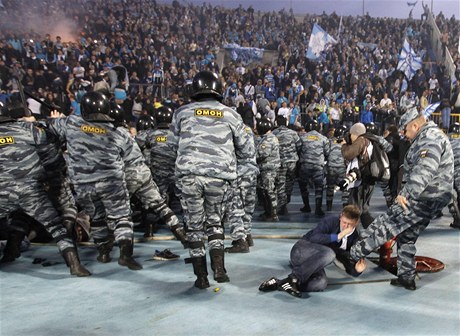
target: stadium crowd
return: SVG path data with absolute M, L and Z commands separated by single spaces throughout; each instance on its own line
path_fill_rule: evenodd
M 372 111 L 364 121 L 382 122 L 387 117 L 395 114 L 405 91 L 411 91 L 409 95 L 414 103 L 426 96 L 429 103 L 451 98 L 451 79 L 442 66 L 424 66 L 409 84 L 396 68 L 403 39 L 407 38 L 426 64 L 434 63 L 428 50 L 430 34 L 430 27 L 422 20 L 361 17 L 343 17 L 343 21 L 336 14 L 306 15 L 302 18 L 289 11 L 261 13 L 249 8 L 228 9 L 219 6 L 182 4 L 174 0 L 171 5 L 158 4 L 154 1 L 90 1 L 76 0 L 69 4 L 56 1 L 31 1 L 25 7 L 13 1 L 4 1 L 0 15 L 2 19 L 0 75 L 3 102 L 17 88 L 12 78 L 18 78 L 26 90 L 50 103 L 58 105 L 65 114 L 78 110 L 78 103 L 83 93 L 92 89 L 97 82 L 108 83 L 112 93 L 117 85 L 126 90 L 128 100 L 123 106 L 134 122 L 142 113 L 152 113 L 152 106 L 163 99 L 169 99 L 179 106 L 186 98 L 186 87 L 197 72 L 205 69 L 220 73 L 226 90 L 226 102 L 230 105 L 256 105 L 263 114 L 274 116 L 285 99 L 293 122 L 306 122 L 308 109 L 314 110 L 313 116 L 317 118 L 324 109 L 329 118 L 337 121 L 360 120 L 360 115 Z M 277 51 L 277 60 L 272 64 L 247 65 L 237 61 L 227 63 L 221 70 L 216 61 L 217 54 L 226 43 L 236 43 L 243 47 L 254 47 Z M 321 62 L 314 62 L 304 57 L 313 24 L 317 23 L 338 41 Z M 74 27 L 74 38 L 39 33 L 31 17 L 65 22 Z M 454 51 L 458 21 L 453 18 L 445 20 L 442 13 L 436 18 L 449 35 L 448 48 Z M 110 77 L 110 70 L 116 65 L 127 72 Z M 453 53 L 457 65 L 459 77 L 460 65 L 457 54 Z M 35 114 L 40 107 L 32 102 Z M 82 13 L 83 4 L 88 10 Z M 346 116 L 350 110 L 353 116 Z

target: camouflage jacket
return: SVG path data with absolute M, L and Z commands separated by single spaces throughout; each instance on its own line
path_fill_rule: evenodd
M 309 166 L 320 167 L 324 167 L 327 156 L 327 151 L 329 142 L 327 138 L 318 132 L 316 131 L 309 131 L 311 132 L 304 133 L 300 135 L 301 145 L 300 157 L 299 160 L 302 165 Z
M 279 151 L 279 143 L 277 138 L 274 134 L 270 132 L 258 138 L 257 147 L 257 161 L 259 168 L 261 172 L 266 171 L 275 171 L 280 167 L 281 163 Z
M 240 116 L 237 112 L 215 100 L 206 100 L 185 105 L 174 113 L 173 119 L 170 127 L 173 133 L 178 139 L 178 146 L 176 164 L 176 176 L 195 175 L 206 176 L 228 180 L 235 180 L 237 176 L 237 156 L 241 159 L 250 158 L 254 156 L 251 146 L 246 145 L 250 138 L 246 136 L 245 126 Z
M 273 134 L 277 137 L 279 141 L 280 153 L 280 158 L 282 162 L 297 162 L 299 159 L 298 153 L 301 148 L 301 142 L 299 136 L 295 131 L 290 129 L 285 126 L 281 126 L 273 130 Z
M 129 139 L 116 130 L 115 126 L 109 122 L 89 122 L 78 116 L 73 115 L 64 118 L 48 119 L 49 129 L 58 136 L 66 141 L 68 154 L 68 166 L 69 178 L 73 184 L 95 182 L 104 179 L 119 179 L 124 178 L 124 166 L 122 157 L 129 156 L 133 148 L 132 143 Z
M 410 201 L 422 201 L 426 202 L 435 201 L 449 201 L 451 197 L 453 183 L 454 161 L 452 148 L 449 140 L 445 134 L 431 121 L 425 124 L 414 139 L 406 154 L 404 164 L 403 186 L 400 194 L 405 197 Z

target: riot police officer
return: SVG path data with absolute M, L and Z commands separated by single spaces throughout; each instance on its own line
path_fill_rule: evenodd
M 326 181 L 327 185 L 326 194 L 326 201 L 327 211 L 331 211 L 333 203 L 334 193 L 335 186 L 345 177 L 346 169 L 346 165 L 343 157 L 341 151 L 341 145 L 345 135 L 349 131 L 348 127 L 343 125 L 336 128 L 334 132 L 334 136 L 329 141 L 327 152 L 327 156 L 328 158 L 326 166 Z M 347 200 L 348 196 L 347 191 L 343 191 L 342 198 L 342 202 L 345 206 L 348 202 Z
M 315 213 L 318 216 L 324 216 L 324 213 L 322 209 L 324 170 L 325 162 L 327 157 L 328 139 L 319 132 L 319 124 L 314 120 L 306 122 L 305 129 L 306 133 L 300 134 L 301 148 L 299 161 L 300 163 L 300 170 L 299 185 L 304 206 L 300 210 L 307 213 L 312 212 L 309 203 L 309 198 L 308 185 L 310 180 L 312 180 L 315 187 L 315 204 L 316 202 Z
M 35 147 L 39 145 L 47 144 L 47 139 L 45 131 L 36 127 L 31 123 L 20 119 L 29 115 L 23 106 L 3 107 L 0 111 L 0 159 L 0 173 L 2 177 L 0 184 L 0 218 L 6 217 L 16 210 L 21 210 L 26 214 L 40 222 L 57 243 L 58 248 L 70 269 L 71 275 L 86 276 L 91 274 L 80 262 L 75 245 L 71 236 L 63 226 L 60 217 L 48 197 L 40 180 L 44 174 L 44 170 Z
M 400 122 L 400 130 L 411 143 L 405 157 L 404 166 L 404 172 L 402 188 L 391 207 L 383 214 L 377 217 L 368 228 L 360 233 L 361 238 L 353 246 L 350 251 L 351 258 L 356 261 L 370 253 L 390 239 L 396 236 L 398 265 L 397 274 L 399 278 L 391 280 L 391 285 L 402 287 L 409 290 L 416 290 L 415 275 L 416 268 L 415 255 L 416 251 L 415 244 L 419 235 L 436 215 L 448 204 L 451 198 L 454 169 L 454 158 L 450 141 L 434 122 L 426 120 L 424 116 L 419 114 L 416 108 L 412 108 L 402 116 Z
M 278 139 L 271 131 L 273 127 L 271 122 L 268 118 L 264 117 L 257 121 L 257 126 L 256 126 L 259 137 L 256 144 L 256 158 L 260 173 L 258 180 L 258 188 L 262 197 L 264 209 L 263 219 L 266 221 L 273 221 L 275 222 L 279 220 L 277 215 L 278 203 L 275 185 L 277 176 L 277 172 L 281 165 L 279 149 L 279 143 Z
M 93 91 L 86 94 L 82 97 L 81 108 L 82 117 L 71 115 L 65 118 L 61 117 L 56 113 L 52 113 L 53 118 L 48 121 L 50 130 L 66 141 L 69 155 L 68 166 L 69 177 L 74 187 L 77 202 L 91 218 L 92 231 L 95 243 L 100 253 L 106 249 L 111 249 L 112 240 L 108 232 L 113 232 L 115 242 L 119 244 L 120 252 L 118 263 L 133 270 L 138 270 L 143 267 L 133 258 L 133 223 L 131 217 L 128 193 L 124 179 L 124 166 L 122 157 L 127 156 L 133 149 L 132 143 L 118 132 L 113 124 L 113 119 L 109 117 L 110 111 L 110 102 L 102 93 Z
M 246 145 L 245 126 L 237 112 L 222 104 L 223 95 L 221 82 L 217 75 L 208 71 L 201 71 L 193 78 L 191 98 L 195 101 L 178 109 L 174 115 L 171 126 L 174 135 L 178 137 L 178 148 L 175 168 L 177 180 L 177 186 L 180 190 L 181 204 L 184 211 L 187 239 L 189 246 L 190 259 L 185 262 L 192 262 L 196 277 L 195 286 L 202 289 L 210 286 L 207 277 L 206 255 L 203 239 L 207 236 L 214 278 L 218 282 L 228 282 L 229 278 L 224 267 L 224 234 L 222 220 L 231 184 L 237 177 L 237 157 L 251 157 L 255 154 L 249 151 Z
M 454 218 L 454 222 L 450 226 L 454 228 L 460 229 L 460 219 L 459 215 L 460 207 L 460 124 L 457 122 L 450 125 L 448 133 L 450 142 L 452 147 L 454 158 L 454 187 L 456 194 L 453 198 L 453 202 L 450 207 L 450 211 Z

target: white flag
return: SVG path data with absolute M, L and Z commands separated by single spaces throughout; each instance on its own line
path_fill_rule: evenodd
M 323 52 L 333 45 L 338 42 L 330 35 L 322 29 L 319 25 L 315 23 L 312 30 L 306 55 L 307 58 L 315 60 L 320 58 Z
M 421 58 L 417 56 L 415 52 L 411 47 L 406 38 L 405 40 L 399 57 L 399 61 L 396 69 L 403 72 L 409 81 L 410 81 L 415 74 L 418 69 L 422 68 L 422 63 Z

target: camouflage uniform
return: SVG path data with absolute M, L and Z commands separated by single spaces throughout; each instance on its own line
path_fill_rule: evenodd
M 0 184 L 0 218 L 6 217 L 12 212 L 20 209 L 43 225 L 56 242 L 61 253 L 67 249 L 75 247 L 71 238 L 61 223 L 61 219 L 48 197 L 40 180 L 45 173 L 36 150 L 36 145 L 45 145 L 47 141 L 46 133 L 31 123 L 19 121 L 17 122 L 6 122 L 0 123 L 0 173 L 2 177 Z
M 178 219 L 171 209 L 167 205 L 152 177 L 151 171 L 145 163 L 142 153 L 138 145 L 127 129 L 123 127 L 118 127 L 117 130 L 124 138 L 132 144 L 132 150 L 122 157 L 125 164 L 126 185 L 130 195 L 136 195 L 141 202 L 145 210 L 149 210 L 163 218 L 166 224 L 172 229 L 177 229 L 179 224 Z
M 273 134 L 277 137 L 279 142 L 281 165 L 277 173 L 276 186 L 278 198 L 278 210 L 285 208 L 290 201 L 294 183 L 296 166 L 297 162 L 299 159 L 298 152 L 300 151 L 301 145 L 300 138 L 296 132 L 284 126 L 280 126 L 273 131 Z
M 110 122 L 89 122 L 78 116 L 72 115 L 66 118 L 49 119 L 50 130 L 67 141 L 68 159 L 68 171 L 70 180 L 74 187 L 77 202 L 90 217 L 92 221 L 94 240 L 98 248 L 109 243 L 109 230 L 114 232 L 115 241 L 132 240 L 133 236 L 133 227 L 128 192 L 126 187 L 122 156 L 128 156 L 134 147 L 128 138 L 122 136 Z
M 316 211 L 319 215 L 322 211 L 321 209 L 324 184 L 324 170 L 325 162 L 327 157 L 328 139 L 320 133 L 314 130 L 300 135 L 301 144 L 300 159 L 299 157 L 300 166 L 299 185 L 301 193 L 302 199 L 305 205 L 309 205 L 309 198 L 308 185 L 310 181 L 313 181 L 315 188 L 316 209 L 321 211 Z
M 207 235 L 210 252 L 220 249 L 223 253 L 224 243 L 224 233 L 222 221 L 231 188 L 231 182 L 237 179 L 237 158 L 244 159 L 253 157 L 254 153 L 247 144 L 249 140 L 246 134 L 244 125 L 239 115 L 233 110 L 213 99 L 189 104 L 177 110 L 174 114 L 171 126 L 172 133 L 179 138 L 175 170 L 177 179 L 177 186 L 180 192 L 181 202 L 190 250 L 191 259 L 205 257 L 205 249 L 203 240 Z
M 64 225 L 70 233 L 75 234 L 74 227 L 76 220 L 77 212 L 77 208 L 74 197 L 72 193 L 70 182 L 66 170 L 66 162 L 61 148 L 62 144 L 60 140 L 52 133 L 47 129 L 43 129 L 47 137 L 47 144 L 37 146 L 37 152 L 40 158 L 41 163 L 45 169 L 45 172 L 43 178 L 50 199 L 54 206 L 62 217 L 63 223 Z
M 160 127 L 147 133 L 146 142 L 146 146 L 150 148 L 150 167 L 152 171 L 152 176 L 159 189 L 162 196 L 166 199 L 174 192 L 175 179 L 174 174 L 178 140 L 168 128 L 160 128 Z
M 333 138 L 329 140 L 327 152 L 327 156 L 328 158 L 326 166 L 326 179 L 327 185 L 326 196 L 327 210 L 331 211 L 333 202 L 334 194 L 334 190 L 336 186 L 345 176 L 346 170 L 346 166 L 345 161 L 342 155 L 341 148 L 341 143 L 338 142 L 337 138 Z M 342 194 L 342 204 L 348 204 L 348 192 L 344 191 Z
M 451 198 L 454 161 L 452 149 L 449 141 L 444 134 L 431 120 L 423 126 L 413 140 L 405 158 L 404 167 L 403 185 L 400 194 L 408 199 L 408 210 L 406 211 L 396 202 L 390 207 L 386 213 L 378 216 L 370 226 L 361 233 L 361 239 L 350 249 L 351 257 L 356 261 L 365 256 L 392 238 L 396 236 L 398 262 L 398 278 L 410 281 L 415 278 L 415 256 L 416 252 L 415 243 L 419 235 L 436 215 L 440 211 L 448 204 Z
M 263 135 L 257 139 L 256 152 L 257 163 L 259 167 L 260 173 L 258 181 L 258 187 L 264 195 L 265 209 L 265 217 L 275 217 L 277 214 L 277 195 L 275 187 L 275 183 L 277 175 L 277 171 L 281 165 L 278 138 L 272 133 L 270 132 Z
M 141 150 L 145 160 L 146 165 L 151 168 L 151 157 L 149 145 L 147 144 L 147 140 L 150 135 L 154 130 L 153 129 L 149 129 L 147 130 L 141 130 L 137 132 L 135 139 L 137 143 Z
M 232 195 L 226 217 L 224 222 L 229 223 L 230 235 L 233 241 L 246 238 L 246 236 L 251 234 L 252 218 L 256 203 L 256 195 L 257 177 L 259 173 L 255 155 L 251 157 L 240 158 L 237 154 L 237 178 L 236 183 L 232 189 Z M 246 126 L 245 129 L 248 140 L 245 144 L 250 147 L 244 151 L 251 152 L 255 154 L 255 148 L 254 135 L 250 127 Z
M 460 135 L 455 133 L 449 135 L 449 139 L 452 147 L 454 158 L 454 190 L 455 190 L 453 198 L 453 202 L 456 202 L 456 204 L 452 203 L 449 209 L 454 218 L 454 222 L 451 226 L 455 227 L 460 228 L 460 220 L 458 212 L 460 208 Z

